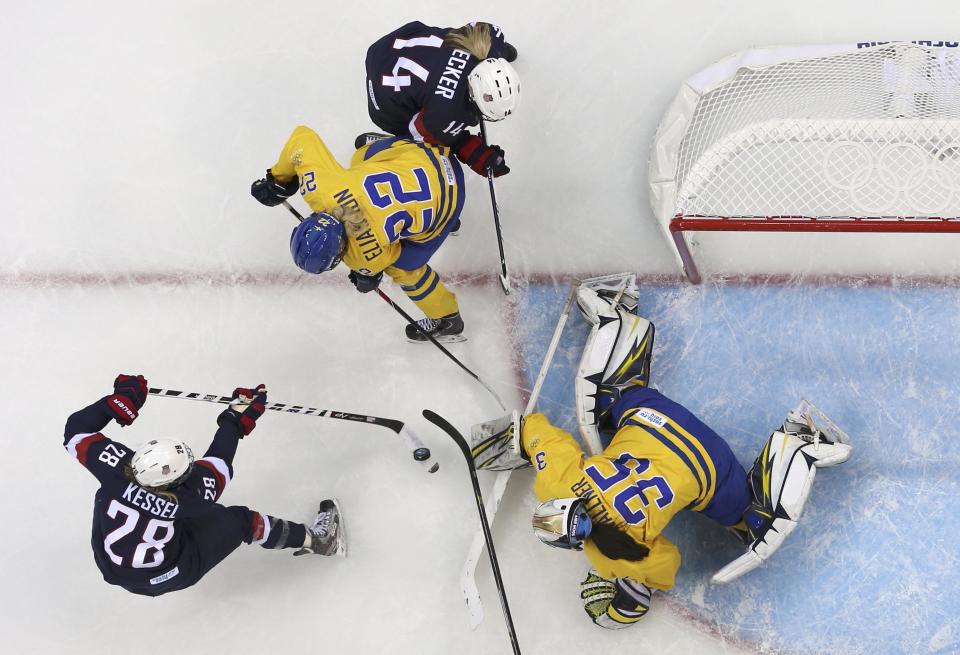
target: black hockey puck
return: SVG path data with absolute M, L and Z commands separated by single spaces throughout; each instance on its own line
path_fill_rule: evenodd
M 429 449 L 424 447 L 415 449 L 413 453 L 415 461 L 426 461 L 431 457 L 431 453 Z

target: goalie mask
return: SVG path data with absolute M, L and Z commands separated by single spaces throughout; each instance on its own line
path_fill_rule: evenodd
M 152 488 L 174 486 L 183 480 L 191 471 L 194 461 L 194 456 L 189 446 L 182 441 L 165 438 L 149 440 L 137 448 L 131 460 L 131 464 L 136 482 L 142 486 Z
M 532 524 L 534 532 L 543 543 L 555 547 L 576 550 L 581 550 L 583 542 L 590 533 L 592 528 L 592 522 L 585 508 L 584 500 L 578 498 L 565 498 L 561 499 L 552 499 L 540 504 L 536 509 L 533 515 Z

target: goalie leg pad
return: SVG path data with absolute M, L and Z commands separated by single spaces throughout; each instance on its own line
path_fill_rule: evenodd
M 845 443 L 828 443 L 819 441 L 816 428 L 805 433 L 776 431 L 771 435 L 750 471 L 749 476 L 753 499 L 744 516 L 751 542 L 746 553 L 717 572 L 711 579 L 716 583 L 728 582 L 755 568 L 772 555 L 796 527 L 812 488 L 817 469 L 824 465 L 831 466 L 850 457 L 850 445 Z
M 636 312 L 639 295 L 635 274 L 629 273 L 620 273 L 611 275 L 592 278 L 582 280 L 577 291 L 577 304 L 584 319 L 591 325 L 596 325 L 599 321 L 599 315 L 611 315 L 618 306 L 630 313 Z
M 616 429 L 609 420 L 610 408 L 624 390 L 632 386 L 648 386 L 652 353 L 655 334 L 654 324 L 647 320 L 620 308 L 613 312 L 602 315 L 588 337 L 581 360 L 575 384 L 578 420 L 586 440 L 596 442 L 592 445 L 599 453 L 600 433 L 609 438 Z

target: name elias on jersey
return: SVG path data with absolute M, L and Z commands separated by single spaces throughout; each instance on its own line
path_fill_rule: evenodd
M 454 96 L 462 74 L 471 55 L 463 50 L 454 49 L 440 78 L 435 89 L 435 95 L 440 95 L 451 100 Z
M 366 261 L 371 261 L 382 254 L 382 249 L 376 240 L 369 227 L 366 231 L 356 236 L 356 240 L 363 256 Z
M 171 502 L 159 497 L 152 493 L 148 492 L 135 483 L 129 483 L 122 496 L 124 500 L 134 506 L 145 510 L 153 514 L 162 518 L 175 518 L 176 513 L 179 506 L 176 502 Z

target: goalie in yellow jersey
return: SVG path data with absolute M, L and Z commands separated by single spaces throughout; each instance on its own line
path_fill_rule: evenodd
M 579 414 L 610 441 L 597 455 L 587 456 L 572 435 L 552 425 L 543 414 L 530 414 L 521 422 L 517 414 L 474 427 L 472 453 L 478 469 L 506 470 L 532 463 L 536 470 L 534 491 L 541 503 L 533 513 L 533 530 L 539 539 L 550 546 L 583 551 L 592 567 L 579 589 L 583 605 L 593 622 L 604 628 L 624 628 L 636 622 L 648 612 L 652 591 L 672 589 L 681 559 L 679 549 L 661 533 L 675 514 L 683 509 L 698 512 L 731 529 L 748 548 L 745 553 L 713 576 L 713 582 L 728 582 L 753 569 L 772 554 L 795 526 L 808 496 L 816 469 L 844 462 L 852 453 L 845 435 L 817 409 L 804 400 L 771 435 L 748 475 L 724 440 L 688 410 L 647 385 L 653 340 L 653 324 L 633 313 L 637 297 L 619 296 L 581 287 L 577 302 L 592 327 L 583 361 L 595 370 L 579 372 L 592 387 L 578 401 L 588 410 Z
M 427 316 L 415 326 L 409 325 L 405 334 L 412 341 L 427 341 L 424 332 L 441 341 L 462 341 L 463 324 L 455 294 L 448 290 L 427 262 L 447 237 L 459 225 L 465 190 L 461 165 L 447 147 L 414 142 L 395 137 L 362 146 L 355 152 L 349 168 L 342 168 L 313 129 L 301 125 L 292 132 L 277 161 L 263 178 L 252 183 L 251 194 L 264 205 L 276 206 L 299 190 L 313 212 L 291 234 L 290 249 L 296 265 L 314 275 L 333 269 L 342 260 L 350 270 L 349 279 L 362 294 L 375 290 L 386 272 Z

